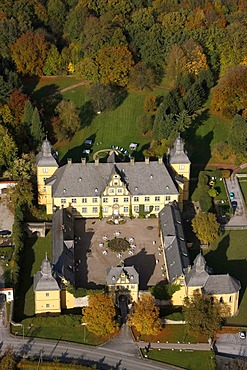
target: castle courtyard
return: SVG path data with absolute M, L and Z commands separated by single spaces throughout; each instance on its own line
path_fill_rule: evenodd
M 166 278 L 165 274 L 164 259 L 161 247 L 158 225 L 158 219 L 127 219 L 126 224 L 116 225 L 108 224 L 105 219 L 101 220 L 97 219 L 75 219 L 75 241 L 76 287 L 82 286 L 88 288 L 99 288 L 104 286 L 106 281 L 106 277 L 110 267 L 119 265 L 124 261 L 124 266 L 134 266 L 138 273 L 140 281 L 139 286 L 140 290 L 145 290 L 149 287 L 157 284 Z M 107 240 L 113 239 L 114 237 L 125 238 L 130 241 L 131 247 L 126 251 L 122 253 L 113 252 L 107 246 Z

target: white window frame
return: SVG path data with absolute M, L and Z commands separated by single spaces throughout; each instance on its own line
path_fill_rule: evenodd
M 82 198 L 82 203 L 87 203 L 87 198 L 85 197 Z
M 82 213 L 87 213 L 87 207 L 82 207 Z
M 134 208 L 134 212 L 138 213 L 139 211 L 139 205 L 135 205 Z
M 129 211 L 129 207 L 127 206 L 126 205 L 123 209 L 124 214 L 125 213 L 128 213 Z
M 108 203 L 108 198 L 104 197 L 106 198 L 103 198 L 103 203 Z
M 77 199 L 76 198 L 72 198 L 72 199 L 71 203 L 74 204 L 78 203 L 77 202 Z
M 98 213 L 98 207 L 92 207 L 92 213 Z
M 138 196 L 134 196 L 133 202 L 134 201 L 135 202 L 139 202 L 139 197 Z
M 113 203 L 118 203 L 119 202 L 119 198 L 118 197 L 114 197 L 113 199 Z
M 155 196 L 155 201 L 158 202 L 160 201 L 160 196 Z

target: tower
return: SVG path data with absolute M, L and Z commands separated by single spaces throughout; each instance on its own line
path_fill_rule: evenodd
M 39 204 L 44 205 L 48 204 L 47 203 L 47 196 L 45 182 L 46 179 L 51 177 L 57 169 L 59 165 L 58 159 L 56 154 L 53 150 L 51 144 L 46 137 L 42 144 L 41 151 L 37 154 L 36 158 L 37 174 L 38 198 L 38 200 Z
M 174 145 L 170 152 L 169 159 L 169 163 L 174 173 L 177 178 L 179 186 L 180 196 L 179 202 L 181 207 L 183 200 L 188 200 L 189 196 L 189 187 L 190 171 L 190 167 L 191 163 L 184 148 L 184 143 L 179 134 L 177 138 L 174 143 Z

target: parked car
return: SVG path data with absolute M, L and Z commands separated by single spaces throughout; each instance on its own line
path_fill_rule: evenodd
M 234 192 L 230 192 L 229 194 L 230 200 L 232 200 L 236 197 L 235 196 Z
M 240 331 L 239 334 L 240 339 L 246 339 L 246 332 L 244 331 Z
M 11 235 L 11 231 L 9 230 L 0 230 L 0 236 L 7 236 Z

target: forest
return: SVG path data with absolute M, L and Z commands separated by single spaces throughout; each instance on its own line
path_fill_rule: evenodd
M 165 153 L 178 132 L 182 133 L 187 131 L 198 111 L 211 95 L 210 110 L 215 113 L 230 120 L 229 137 L 215 146 L 215 157 L 223 160 L 235 154 L 242 163 L 246 158 L 247 125 L 247 45 L 246 41 L 247 27 L 247 4 L 245 0 L 64 0 L 2 0 L 0 6 L 0 130 L 1 134 L 0 149 L 0 166 L 7 177 L 19 178 L 21 171 L 24 178 L 30 169 L 30 155 L 38 150 L 47 130 L 53 142 L 73 137 L 80 127 L 80 121 L 75 104 L 70 101 L 52 99 L 46 107 L 31 99 L 23 81 L 28 78 L 39 78 L 43 76 L 73 75 L 88 82 L 90 86 L 88 93 L 95 111 L 113 109 L 120 103 L 126 89 L 134 91 L 151 91 L 144 104 L 144 114 L 138 118 L 138 123 L 144 135 L 147 131 L 152 131 L 150 147 L 144 153 L 152 157 Z M 165 99 L 159 99 L 152 95 L 152 89 L 162 83 L 164 77 L 169 83 L 169 91 Z

